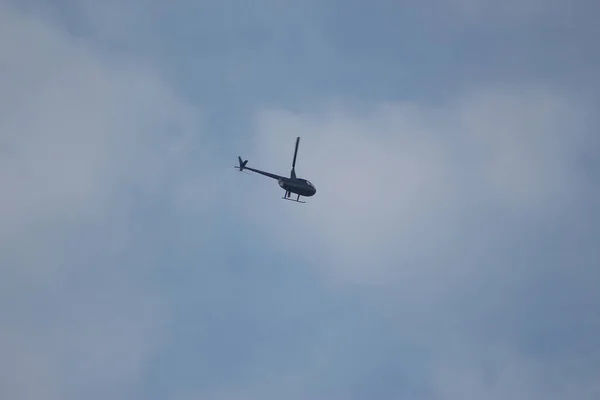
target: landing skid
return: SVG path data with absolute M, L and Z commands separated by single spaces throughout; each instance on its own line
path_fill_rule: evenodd
M 291 199 L 290 197 L 291 193 L 290 191 L 286 191 L 285 195 L 281 198 L 283 199 L 300 203 L 307 203 L 304 201 L 300 201 L 299 199 L 300 195 L 297 195 L 297 199 Z
M 304 201 L 302 201 L 295 199 L 284 197 L 281 198 L 289 201 L 291 201 L 301 203 L 307 203 Z

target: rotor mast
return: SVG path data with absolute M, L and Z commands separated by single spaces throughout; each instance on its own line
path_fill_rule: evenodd
M 297 137 L 296 141 L 294 154 L 292 166 L 291 173 L 290 177 L 293 179 L 296 179 L 295 166 L 297 155 L 300 138 L 301 137 Z

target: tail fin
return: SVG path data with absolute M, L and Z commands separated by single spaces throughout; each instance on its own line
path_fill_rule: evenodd
M 240 170 L 241 171 L 243 170 L 246 165 L 248 161 L 249 160 L 242 161 L 241 157 L 238 156 L 239 164 L 239 168 L 237 165 L 235 168 Z

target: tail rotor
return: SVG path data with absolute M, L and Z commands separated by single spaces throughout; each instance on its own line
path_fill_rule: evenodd
M 246 160 L 242 161 L 241 157 L 238 156 L 239 164 L 239 166 L 235 166 L 234 168 L 238 169 L 240 172 L 243 171 L 248 161 L 249 160 Z

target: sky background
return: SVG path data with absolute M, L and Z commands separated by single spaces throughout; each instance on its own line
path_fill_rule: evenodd
M 229 400 L 248 399 L 591 400 L 600 397 L 600 272 L 599 153 L 600 57 L 597 1 L 561 0 L 302 1 L 0 0 L 0 396 L 4 399 L 118 399 Z M 232 168 L 240 154 L 253 167 L 288 175 L 296 136 L 301 136 L 296 173 L 314 183 L 318 193 L 302 205 L 283 201 L 276 182 L 261 176 L 240 174 Z

